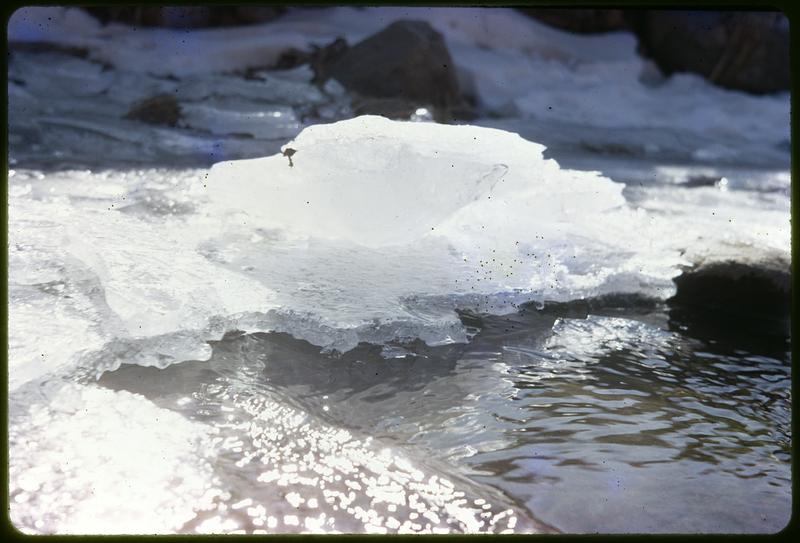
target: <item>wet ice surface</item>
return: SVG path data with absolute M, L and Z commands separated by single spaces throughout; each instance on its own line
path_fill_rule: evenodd
M 774 338 L 745 345 L 753 351 L 730 350 L 730 337 L 686 334 L 686 323 L 672 320 L 660 310 L 560 318 L 535 311 L 512 318 L 489 320 L 469 345 L 432 348 L 418 344 L 383 348 L 365 345 L 341 358 L 320 354 L 319 349 L 281 334 L 229 337 L 216 345 L 208 363 L 183 364 L 160 370 L 129 366 L 103 376 L 100 385 L 143 393 L 161 406 L 220 424 L 229 410 L 231 389 L 252 401 L 252 395 L 271 396 L 355 434 L 369 434 L 376 442 L 414 452 L 418 458 L 435 459 L 490 488 L 499 488 L 552 527 L 572 532 L 752 532 L 774 531 L 785 525 L 790 513 L 790 416 L 788 343 Z M 246 463 L 260 482 L 273 483 L 286 473 L 265 471 L 258 452 L 249 464 L 250 442 L 272 443 L 251 420 L 238 432 L 241 451 L 224 461 Z M 241 483 L 230 485 L 259 502 L 260 491 Z M 317 495 L 309 484 L 297 490 L 298 501 Z
M 531 531 L 536 526 L 526 513 L 515 512 L 510 501 L 494 490 L 482 488 L 450 472 L 430 467 L 431 461 L 410 458 L 408 453 L 371 437 L 328 422 L 318 414 L 293 407 L 293 401 L 271 393 L 256 381 L 259 365 L 218 373 L 202 363 L 176 366 L 165 375 L 117 373 L 108 381 L 113 388 L 130 386 L 138 392 L 111 391 L 89 384 L 49 383 L 49 406 L 33 405 L 16 411 L 11 431 L 13 521 L 27 532 L 106 533 L 313 532 L 472 532 Z
M 173 365 L 163 370 L 127 364 L 92 384 L 76 385 L 53 380 L 23 388 L 12 396 L 12 519 L 32 531 L 179 532 L 408 531 L 484 531 L 548 529 L 591 531 L 775 531 L 788 519 L 790 499 L 790 413 L 788 344 L 778 338 L 757 338 L 731 351 L 731 337 L 698 334 L 659 310 L 561 318 L 534 310 L 508 319 L 488 319 L 470 344 L 428 348 L 419 343 L 384 347 L 364 345 L 338 358 L 284 334 L 231 335 L 214 345 L 211 359 Z M 108 490 L 102 481 L 127 481 Z M 129 521 L 118 522 L 122 510 Z
M 711 89 L 692 77 L 641 85 L 628 36 L 584 40 L 533 25 L 492 33 L 503 10 L 477 25 L 469 10 L 432 10 L 433 23 L 445 33 L 456 62 L 491 67 L 476 83 L 494 116 L 475 123 L 514 131 L 549 148 L 501 132 L 478 128 L 390 123 L 373 117 L 299 133 L 309 125 L 350 117 L 348 96 L 335 84 L 315 88 L 308 68 L 220 75 L 177 62 L 165 33 L 145 36 L 165 55 L 162 74 L 131 62 L 126 70 L 97 63 L 122 58 L 103 33 L 88 39 L 89 59 L 58 52 L 13 51 L 9 64 L 9 380 L 11 519 L 22 530 L 34 533 L 362 532 L 692 531 L 731 532 L 775 531 L 786 525 L 790 499 L 790 360 L 786 338 L 686 321 L 663 306 L 681 266 L 709 256 L 767 251 L 789 256 L 788 131 L 780 125 L 787 97 L 757 98 Z M 571 87 L 595 96 L 607 71 L 625 88 L 626 115 L 580 107 L 573 97 L 549 111 L 549 97 Z M 179 127 L 152 126 L 121 118 L 135 101 L 159 93 L 174 93 L 185 113 Z M 559 313 L 556 305 L 612 293 L 654 298 L 648 309 Z M 365 13 L 345 9 L 312 26 L 323 44 L 332 25 L 366 36 Z M 519 69 L 551 75 L 537 99 Z M 293 44 L 299 22 L 289 16 L 281 40 Z M 711 132 L 688 122 L 703 107 Z M 492 83 L 513 73 L 519 84 L 498 89 Z M 276 152 L 291 139 L 294 166 Z M 675 95 L 671 118 L 654 108 Z M 498 40 L 525 44 L 519 51 L 498 50 Z M 406 12 L 392 9 L 379 27 Z M 233 39 L 226 54 L 247 47 Z M 131 34 L 119 43 L 142 44 Z

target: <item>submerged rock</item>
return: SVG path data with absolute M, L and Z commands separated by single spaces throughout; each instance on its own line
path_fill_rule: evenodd
M 674 305 L 690 306 L 701 310 L 765 315 L 780 317 L 788 317 L 790 311 L 791 265 L 784 257 L 776 255 L 757 261 L 727 259 L 704 262 L 686 271 L 674 280 L 677 288 L 676 295 L 669 301 Z
M 758 94 L 785 91 L 790 89 L 789 54 L 789 27 L 787 18 L 779 12 L 741 12 L 677 11 L 644 11 L 633 25 L 638 35 L 642 53 L 652 58 L 665 73 L 690 72 L 700 74 L 719 86 Z
M 380 32 L 363 40 L 325 64 L 325 75 L 334 78 L 349 90 L 367 97 L 401 99 L 421 105 L 430 104 L 438 108 L 448 108 L 458 103 L 460 99 L 455 67 L 442 35 L 425 22 L 405 20 L 393 23 Z
M 156 125 L 176 126 L 181 117 L 181 108 L 177 99 L 173 96 L 169 94 L 160 94 L 134 104 L 124 118 L 143 122 Z
M 735 344 L 745 351 L 776 357 L 784 356 L 790 347 L 791 335 L 791 283 L 790 264 L 782 255 L 759 261 L 729 258 L 701 264 L 686 271 L 674 280 L 677 287 L 677 294 L 668 301 L 669 326 L 672 330 L 710 343 Z

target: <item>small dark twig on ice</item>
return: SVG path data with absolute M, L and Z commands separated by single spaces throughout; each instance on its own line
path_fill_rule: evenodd
M 287 148 L 281 153 L 289 159 L 289 167 L 293 167 L 292 157 L 296 152 L 297 151 L 291 148 Z

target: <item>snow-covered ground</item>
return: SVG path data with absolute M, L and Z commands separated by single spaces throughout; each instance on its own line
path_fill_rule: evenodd
M 443 35 L 462 79 L 471 81 L 485 109 L 506 118 L 483 122 L 511 128 L 538 141 L 551 138 L 559 144 L 621 146 L 649 156 L 677 156 L 703 161 L 788 166 L 789 116 L 789 94 L 758 97 L 714 87 L 696 75 L 679 74 L 665 80 L 654 66 L 637 55 L 635 37 L 624 32 L 601 35 L 574 35 L 545 26 L 510 9 L 394 8 L 325 8 L 292 12 L 274 22 L 246 27 L 191 30 L 135 28 L 117 24 L 102 26 L 77 8 L 21 9 L 14 13 L 9 25 L 10 42 L 48 42 L 87 49 L 89 58 L 140 75 L 185 77 L 271 66 L 288 47 L 309 51 L 311 44 L 324 45 L 341 36 L 352 44 L 400 19 L 420 19 L 428 22 Z M 113 74 L 99 75 L 107 80 Z
M 242 28 L 184 31 L 102 26 L 75 8 L 24 8 L 11 16 L 9 41 L 46 42 L 89 49 L 88 60 L 57 53 L 15 53 L 9 69 L 9 360 L 12 521 L 31 532 L 172 531 L 179 529 L 215 483 L 200 443 L 213 441 L 211 428 L 182 420 L 134 395 L 74 383 L 126 364 L 163 367 L 210 356 L 209 342 L 231 331 L 282 331 L 327 349 L 346 351 L 363 342 L 421 339 L 432 346 L 468 341 L 456 309 L 505 315 L 525 302 L 571 301 L 611 293 L 630 293 L 664 300 L 674 293 L 672 281 L 682 266 L 716 254 L 789 253 L 788 95 L 759 97 L 714 88 L 695 76 L 681 75 L 663 81 L 637 56 L 631 35 L 573 36 L 544 26 L 505 9 L 342 8 L 296 12 L 269 24 Z M 247 80 L 224 73 L 271 64 L 286 47 L 306 48 L 343 36 L 352 43 L 401 18 L 425 19 L 443 33 L 459 69 L 471 76 L 488 116 L 464 127 L 366 117 L 310 126 L 304 107 L 315 106 L 314 123 L 348 117 L 347 95 L 335 82 L 317 90 L 306 67 Z M 133 102 L 160 92 L 175 92 L 183 103 L 184 123 L 174 130 L 120 119 Z M 144 479 L 133 476 L 129 458 L 103 446 L 127 428 L 153 443 L 136 461 L 161 466 Z M 637 159 L 597 157 L 598 166 L 569 169 L 548 157 L 546 146 L 522 138 L 537 133 L 577 162 L 593 162 L 587 151 L 622 145 Z M 103 499 L 124 484 L 131 491 L 108 508 Z M 698 176 L 713 179 L 707 186 L 686 189 L 681 184 Z M 370 450 L 347 461 L 370 463 L 380 452 Z M 52 167 L 60 161 L 89 164 L 90 169 Z M 103 488 L 80 474 L 103 472 Z M 453 517 L 470 519 L 473 512 L 454 506 Z M 461 529 L 478 532 L 485 528 L 466 519 Z M 163 168 L 172 158 L 194 167 Z M 428 500 L 446 509 L 450 496 Z M 294 148 L 292 163 L 276 150 Z M 118 169 L 120 162 L 139 163 L 138 168 Z M 318 421 L 315 432 L 336 432 Z M 636 168 L 636 160 L 663 160 Z M 236 132 L 253 138 L 223 138 Z

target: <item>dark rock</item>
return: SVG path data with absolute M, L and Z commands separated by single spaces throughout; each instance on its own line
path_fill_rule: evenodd
M 311 53 L 294 48 L 291 48 L 283 52 L 282 52 L 278 60 L 271 68 L 277 70 L 288 70 L 310 62 L 311 58 Z
M 580 140 L 578 144 L 579 148 L 593 153 L 611 156 L 626 157 L 632 157 L 643 156 L 645 152 L 644 148 L 640 145 L 633 143 L 626 143 L 604 142 Z
M 103 24 L 115 23 L 115 22 L 138 26 L 159 26 L 161 18 L 161 8 L 151 6 L 147 7 L 143 6 L 134 7 L 130 6 L 121 7 L 117 6 L 113 7 L 101 7 L 92 6 L 82 8 L 96 18 Z
M 48 53 L 52 52 L 61 53 L 85 59 L 89 58 L 89 52 L 88 48 L 72 46 L 50 42 L 29 42 L 13 41 L 9 40 L 8 45 L 8 52 L 9 58 L 13 57 L 15 52 L 38 53 Z
M 83 8 L 105 24 L 115 22 L 138 26 L 149 26 L 175 28 L 200 28 L 256 24 L 270 21 L 282 15 L 288 8 L 281 6 L 213 6 L 199 7 L 179 6 L 175 7 L 155 6 L 116 6 L 112 7 L 89 7 Z
M 789 27 L 787 18 L 779 12 L 644 11 L 632 25 L 639 39 L 641 53 L 654 60 L 661 70 L 668 74 L 675 72 L 690 72 L 700 74 L 718 86 L 759 94 L 790 90 L 789 53 Z
M 466 105 L 473 109 L 479 106 L 481 101 L 478 93 L 474 75 L 470 70 L 462 67 L 456 66 L 456 78 L 462 102 Z
M 215 13 L 213 9 L 209 7 L 161 7 L 158 15 L 157 26 L 172 28 L 202 28 L 214 26 L 220 26 L 214 22 L 215 16 L 220 16 L 219 12 Z
M 696 338 L 709 344 L 720 345 L 737 345 L 739 349 L 777 358 L 783 358 L 790 344 L 791 332 L 790 284 L 791 280 L 790 264 L 783 258 L 758 261 L 744 261 L 726 260 L 701 265 L 686 271 L 676 279 L 677 294 L 668 301 L 669 328 L 673 331 Z
M 723 177 L 712 175 L 704 175 L 700 174 L 698 175 L 692 175 L 682 183 L 682 186 L 689 188 L 698 188 L 716 186 L 723 180 Z
M 562 9 L 540 8 L 517 8 L 527 15 L 546 24 L 560 29 L 578 33 L 602 33 L 627 29 L 628 26 L 624 10 L 614 9 Z
M 426 22 L 406 20 L 393 23 L 380 32 L 345 50 L 334 60 L 324 63 L 323 76 L 334 78 L 349 90 L 366 97 L 383 98 L 397 98 L 420 104 L 431 104 L 437 108 L 448 109 L 460 101 L 458 84 L 453 63 L 442 36 Z
M 464 101 L 448 108 L 440 113 L 435 107 L 433 116 L 438 122 L 446 122 L 451 120 L 464 121 L 472 121 L 476 119 L 480 116 L 478 110 L 468 102 Z
M 425 107 L 420 104 L 400 98 L 374 98 L 357 96 L 352 99 L 351 107 L 355 115 L 379 115 L 391 119 L 407 120 L 412 116 L 419 107 Z
M 463 120 L 471 120 L 475 118 L 475 110 L 467 105 L 453 107 L 448 109 L 438 108 L 430 104 L 425 104 L 420 101 L 411 101 L 401 98 L 373 98 L 354 95 L 351 102 L 351 109 L 356 116 L 363 115 L 377 115 L 396 120 L 409 120 L 421 109 L 427 110 L 433 120 L 440 122 L 447 122 L 454 119 Z M 420 113 L 421 117 L 425 118 L 428 114 Z
M 181 116 L 181 108 L 176 98 L 169 94 L 161 94 L 134 104 L 124 118 L 157 125 L 176 126 Z
M 342 38 L 338 38 L 329 44 L 321 47 L 313 44 L 313 50 L 309 57 L 309 63 L 314 75 L 312 83 L 318 86 L 322 87 L 329 78 L 329 68 L 343 56 L 348 51 L 349 47 L 346 41 Z
M 271 21 L 279 17 L 289 9 L 282 6 L 260 6 L 253 5 L 249 6 L 237 6 L 233 7 L 228 11 L 221 7 L 213 8 L 219 10 L 222 14 L 231 13 L 232 24 L 236 25 L 241 24 L 258 24 Z
M 677 290 L 675 296 L 669 300 L 671 304 L 695 308 L 705 311 L 753 315 L 788 316 L 790 309 L 791 265 L 782 258 L 777 257 L 757 262 L 728 260 L 705 263 L 688 270 L 674 280 Z

